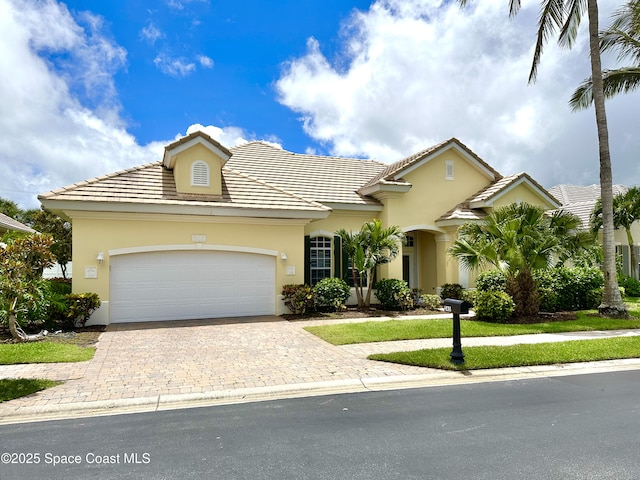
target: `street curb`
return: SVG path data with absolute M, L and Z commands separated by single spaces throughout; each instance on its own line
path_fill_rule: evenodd
M 4 412 L 0 425 L 132 413 L 146 413 L 179 409 L 316 396 L 416 388 L 437 387 L 475 383 L 518 380 L 631 370 L 640 370 L 640 358 L 544 366 L 537 366 L 468 371 L 448 371 L 424 374 L 352 379 L 216 391 L 198 393 L 163 395 L 136 398 L 31 407 L 23 407 L 18 410 Z

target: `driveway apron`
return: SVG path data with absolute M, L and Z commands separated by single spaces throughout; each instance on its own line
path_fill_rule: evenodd
M 164 322 L 110 325 L 100 338 L 94 358 L 87 362 L 68 364 L 47 364 L 0 366 L 0 378 L 45 378 L 65 381 L 62 385 L 25 397 L 0 404 L 0 411 L 17 411 L 21 408 L 152 397 L 166 395 L 194 394 L 239 389 L 421 374 L 427 373 L 429 369 L 391 364 L 366 360 L 361 354 L 328 344 L 304 330 L 302 324 L 285 321 L 277 317 L 256 317 L 249 319 L 240 319 Z

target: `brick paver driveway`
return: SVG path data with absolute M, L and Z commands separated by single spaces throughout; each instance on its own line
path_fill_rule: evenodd
M 102 334 L 94 359 L 88 362 L 73 364 L 51 364 L 0 366 L 0 378 L 34 377 L 64 380 L 64 384 L 27 397 L 0 404 L 0 416 L 3 410 L 17 410 L 23 407 L 123 399 L 144 398 L 167 395 L 214 392 L 238 389 L 393 376 L 425 373 L 428 369 L 370 361 L 359 355 L 329 344 L 303 330 L 304 323 L 289 322 L 277 317 L 257 317 L 248 319 L 162 322 L 112 325 Z

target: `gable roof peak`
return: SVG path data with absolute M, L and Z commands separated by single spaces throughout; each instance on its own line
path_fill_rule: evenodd
M 174 167 L 177 155 L 196 144 L 202 144 L 225 161 L 230 158 L 231 152 L 224 146 L 206 133 L 200 130 L 196 130 L 190 134 L 183 137 L 171 143 L 165 147 L 163 162 L 165 166 L 170 169 Z

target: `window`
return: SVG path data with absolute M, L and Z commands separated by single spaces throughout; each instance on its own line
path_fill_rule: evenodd
M 209 168 L 208 164 L 203 161 L 199 160 L 193 163 L 191 167 L 191 185 L 194 186 L 208 187 L 210 184 Z
M 454 180 L 454 161 L 452 160 L 447 160 L 445 161 L 446 173 L 446 180 Z
M 406 241 L 405 246 L 408 247 L 414 247 L 414 239 L 413 235 L 405 235 Z
M 331 277 L 332 269 L 332 239 L 327 237 L 318 237 L 310 238 L 310 285 L 314 285 L 324 278 Z

